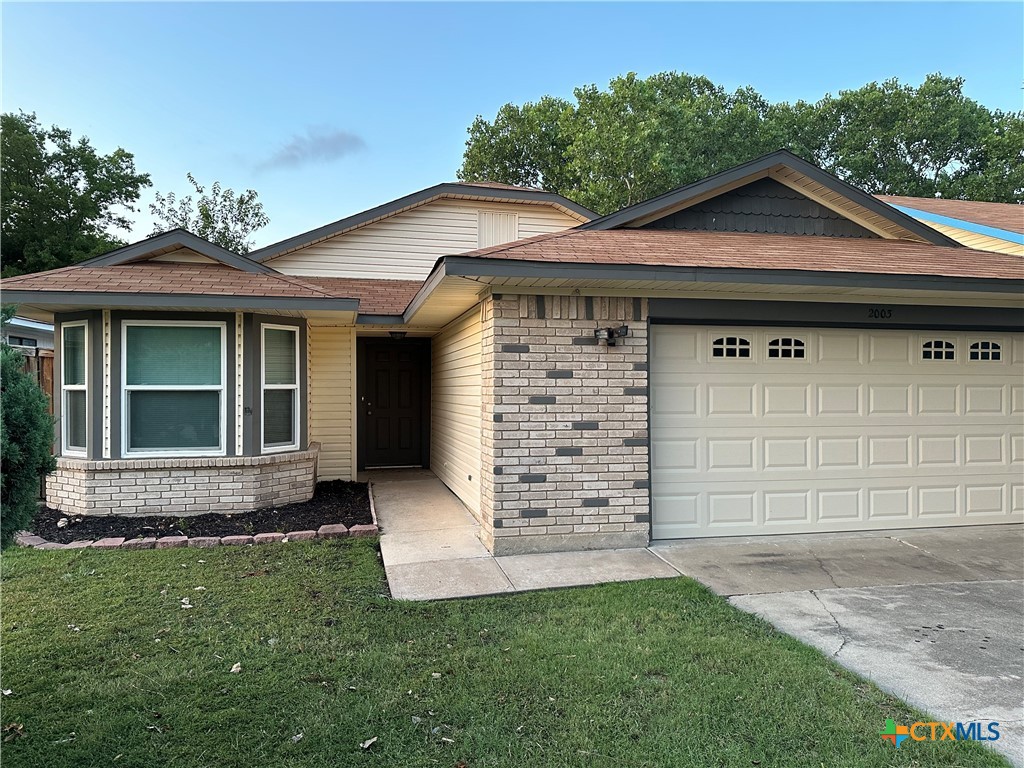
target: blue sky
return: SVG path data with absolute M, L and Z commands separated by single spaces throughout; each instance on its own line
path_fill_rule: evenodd
M 35 111 L 44 124 L 54 123 L 86 136 L 104 153 L 121 146 L 135 154 L 138 168 L 153 175 L 132 237 L 148 236 L 152 225 L 145 209 L 155 190 L 187 192 L 185 172 L 238 189 L 256 188 L 273 222 L 255 235 L 260 246 L 456 176 L 469 124 L 478 113 L 490 118 L 503 103 L 535 100 L 547 93 L 571 98 L 573 88 L 633 71 L 643 76 L 670 69 L 705 75 L 729 89 L 751 85 L 772 101 L 816 100 L 824 94 L 895 76 L 915 85 L 933 70 L 965 77 L 967 94 L 993 109 L 1021 110 L 1024 52 L 1024 6 L 1020 3 L 700 4 L 341 4 L 201 3 L 15 4 L 3 3 L 2 109 Z

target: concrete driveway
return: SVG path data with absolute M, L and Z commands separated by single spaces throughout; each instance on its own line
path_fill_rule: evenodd
M 991 744 L 1018 766 L 1024 766 L 1024 526 L 1002 525 L 910 531 L 703 540 L 651 545 L 651 550 L 683 573 L 701 581 L 742 609 L 761 616 L 780 630 L 814 646 L 848 668 L 939 719 L 947 721 L 994 720 L 1000 723 L 1001 739 Z

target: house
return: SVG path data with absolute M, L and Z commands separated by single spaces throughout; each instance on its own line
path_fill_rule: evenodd
M 645 545 L 651 539 L 1004 523 L 1024 519 L 1024 260 L 1013 254 L 971 249 L 927 221 L 853 187 L 783 150 L 602 218 L 550 192 L 491 184 L 442 184 L 240 257 L 181 230 L 165 233 L 77 266 L 2 280 L 3 300 L 58 326 L 58 469 L 48 486 L 48 503 L 70 513 L 236 511 L 308 498 L 314 479 L 353 478 L 366 467 L 429 466 L 480 522 L 482 539 L 495 554 Z
M 33 352 L 37 350 L 52 350 L 54 346 L 54 330 L 52 324 L 15 316 L 3 328 L 3 340 L 11 346 L 20 348 L 26 352 Z
M 972 248 L 1024 256 L 1024 206 L 998 203 L 882 195 L 877 194 L 877 198 L 913 217 L 966 246 Z

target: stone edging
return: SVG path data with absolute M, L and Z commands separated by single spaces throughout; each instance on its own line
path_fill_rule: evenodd
M 379 534 L 373 499 L 372 486 L 368 485 L 372 525 L 355 525 L 349 528 L 342 524 L 323 525 L 317 530 L 307 530 L 284 533 L 273 532 L 250 535 L 232 535 L 221 537 L 190 537 L 182 536 L 146 537 L 127 540 L 122 537 L 111 537 L 90 541 L 82 540 L 64 544 L 49 541 L 27 531 L 16 532 L 14 542 L 20 546 L 46 550 L 95 548 L 133 550 L 179 548 L 208 548 L 220 546 L 242 546 L 271 543 L 284 543 L 317 539 L 330 539 L 375 536 Z

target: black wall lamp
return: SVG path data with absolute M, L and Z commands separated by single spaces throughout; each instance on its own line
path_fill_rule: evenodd
M 622 325 L 618 327 L 598 328 L 594 330 L 594 337 L 599 341 L 606 341 L 609 347 L 616 345 L 616 340 L 620 338 L 624 338 L 628 336 L 629 330 L 627 325 Z

